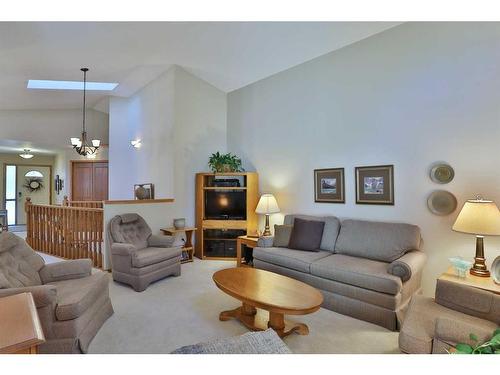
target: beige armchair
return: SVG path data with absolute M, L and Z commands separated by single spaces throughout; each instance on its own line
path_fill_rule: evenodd
M 9 232 L 2 232 L 0 236 L 0 298 L 11 295 L 26 292 L 32 293 L 45 337 L 47 341 L 38 348 L 41 353 L 86 353 L 90 343 L 102 325 L 114 313 L 108 291 L 109 281 L 107 273 L 97 270 L 92 270 L 91 259 L 71 260 L 48 264 L 21 238 Z
M 113 280 L 131 285 L 138 292 L 143 291 L 153 282 L 171 275 L 177 276 L 181 275 L 181 247 L 172 247 L 174 240 L 173 236 L 153 235 L 150 228 L 140 215 L 133 213 L 118 215 L 111 219 L 108 226 L 108 238 L 110 246 Z
M 414 296 L 411 301 L 399 335 L 399 347 L 402 352 L 414 354 L 436 354 L 445 353 L 458 343 L 474 344 L 469 337 L 471 333 L 476 335 L 479 341 L 483 342 L 490 338 L 493 332 L 500 324 L 500 295 L 488 291 L 443 280 L 437 280 L 435 299 L 419 296 Z

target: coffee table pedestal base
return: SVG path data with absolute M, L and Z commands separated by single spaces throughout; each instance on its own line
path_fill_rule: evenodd
M 271 328 L 282 338 L 294 332 L 295 332 L 301 335 L 308 335 L 309 330 L 306 324 L 291 322 L 284 319 L 284 314 L 265 311 L 243 303 L 243 305 L 235 309 L 221 312 L 218 318 L 222 321 L 226 321 L 232 319 L 237 319 L 249 329 L 255 331 L 262 331 Z

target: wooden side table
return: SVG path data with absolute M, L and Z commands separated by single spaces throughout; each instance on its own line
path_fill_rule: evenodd
M 22 293 L 16 295 L 0 298 L 0 353 L 7 354 L 37 354 L 39 345 L 45 342 L 44 336 L 39 319 L 33 298 L 31 293 Z
M 198 228 L 194 227 L 186 227 L 180 229 L 172 228 L 168 228 L 160 229 L 165 235 L 169 235 L 174 236 L 180 233 L 185 233 L 186 239 L 184 245 L 182 249 L 183 253 L 187 254 L 187 257 L 182 259 L 181 263 L 193 262 L 193 254 L 194 248 L 192 244 L 192 238 L 193 232 Z
M 247 266 L 251 266 L 244 263 L 242 261 L 242 246 L 245 245 L 248 247 L 253 249 L 253 248 L 257 246 L 257 244 L 258 238 L 245 236 L 239 236 L 237 239 L 237 247 L 236 245 L 237 253 L 237 267 Z
M 472 275 L 467 271 L 465 278 L 462 278 L 457 276 L 453 267 L 451 267 L 439 277 L 439 280 L 443 280 L 457 283 L 463 285 L 477 288 L 485 290 L 496 294 L 500 294 L 500 285 L 494 284 L 493 278 L 489 277 L 480 277 Z

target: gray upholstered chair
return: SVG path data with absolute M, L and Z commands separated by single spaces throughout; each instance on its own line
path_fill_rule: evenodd
M 153 282 L 171 275 L 177 276 L 181 275 L 181 247 L 172 247 L 174 240 L 173 236 L 153 235 L 150 228 L 140 215 L 133 213 L 128 213 L 116 216 L 109 221 L 108 232 L 108 238 L 110 246 L 113 280 L 131 285 L 137 291 L 143 291 Z
M 109 280 L 107 273 L 97 270 L 92 270 L 90 259 L 71 260 L 48 264 L 21 238 L 9 232 L 2 232 L 0 236 L 0 298 L 29 291 L 33 296 L 46 341 L 39 348 L 40 353 L 86 353 L 91 341 L 105 321 L 113 314 L 113 308 L 108 294 Z
M 437 280 L 435 299 L 422 296 L 414 296 L 411 301 L 399 335 L 399 347 L 402 352 L 414 354 L 438 354 L 445 353 L 458 343 L 466 343 L 474 345 L 469 336 L 471 333 L 476 335 L 480 343 L 490 338 L 494 330 L 500 326 L 500 295 L 484 290 L 444 280 Z

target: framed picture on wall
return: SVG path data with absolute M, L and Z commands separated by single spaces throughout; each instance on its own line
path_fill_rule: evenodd
M 381 166 L 373 166 L 355 167 L 356 186 L 356 204 L 369 204 L 394 205 L 394 165 L 383 165 Z
M 314 172 L 315 198 L 315 202 L 322 203 L 345 203 L 345 193 L 344 168 L 329 168 L 327 169 L 315 169 Z

